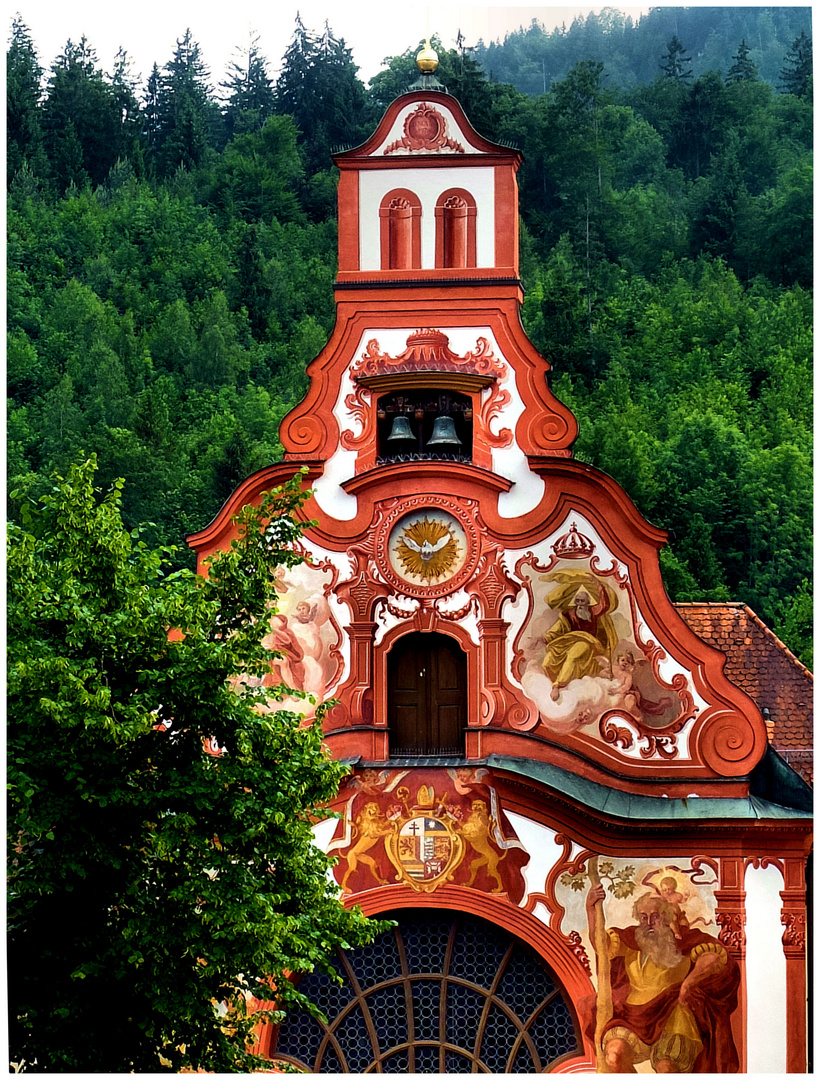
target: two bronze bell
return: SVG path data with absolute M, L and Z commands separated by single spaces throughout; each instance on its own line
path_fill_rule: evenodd
M 454 421 L 451 416 L 439 415 L 435 420 L 432 434 L 424 449 L 436 449 L 453 452 L 461 448 L 462 444 L 456 433 Z M 397 445 L 403 443 L 416 442 L 416 438 L 410 426 L 407 415 L 400 414 L 394 418 L 390 434 L 386 440 L 388 444 Z

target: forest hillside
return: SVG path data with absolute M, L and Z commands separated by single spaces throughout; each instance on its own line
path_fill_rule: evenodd
M 484 135 L 519 146 L 525 328 L 551 366 L 551 387 L 580 419 L 576 456 L 614 476 L 650 521 L 670 531 L 661 566 L 673 600 L 744 600 L 810 665 L 811 661 L 812 109 L 810 8 L 662 8 L 633 24 L 612 8 L 549 34 L 536 23 L 498 42 L 440 50 L 439 76 Z M 298 25 L 275 78 L 260 41 L 252 42 L 227 73 L 211 73 L 193 36 L 183 28 L 174 53 L 137 82 L 124 50 L 106 72 L 85 36 L 52 59 L 41 58 L 20 17 L 12 25 L 7 56 L 8 163 L 8 474 L 11 488 L 36 498 L 54 469 L 63 473 L 78 454 L 97 453 L 102 484 L 125 477 L 124 515 L 131 526 L 150 521 L 152 541 L 182 545 L 177 560 L 190 561 L 183 537 L 207 524 L 241 479 L 281 456 L 277 425 L 305 391 L 305 367 L 325 343 L 334 322 L 336 175 L 329 153 L 369 135 L 386 104 L 412 81 L 417 43 L 389 61 L 368 87 L 361 83 L 347 47 L 331 30 Z

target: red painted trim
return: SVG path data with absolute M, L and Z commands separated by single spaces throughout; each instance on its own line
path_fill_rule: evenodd
M 408 105 L 417 102 L 428 102 L 436 107 L 450 112 L 462 134 L 472 145 L 484 154 L 500 154 L 520 162 L 522 156 L 517 152 L 491 142 L 478 134 L 470 122 L 459 102 L 449 94 L 438 91 L 417 90 L 401 95 L 390 104 L 375 131 L 367 140 L 358 147 L 333 155 L 333 160 L 340 168 L 348 162 L 355 162 L 358 166 L 358 159 L 372 155 L 387 138 L 390 130 L 398 114 Z M 384 162 L 402 159 L 389 156 L 384 157 L 380 156 L 378 160 Z M 463 157 L 467 155 L 448 154 L 446 159 Z M 414 153 L 413 160 L 419 160 Z
M 428 299 L 441 300 L 474 300 L 484 298 L 518 298 L 519 304 L 523 299 L 523 292 L 514 267 L 510 264 L 481 267 L 453 268 L 437 267 L 414 270 L 411 279 L 406 272 L 377 270 L 338 272 L 336 280 L 338 302 L 350 302 L 355 295 L 365 303 L 374 301 L 373 293 L 379 288 L 390 291 L 390 299 L 401 301 L 409 311 L 411 306 L 407 304 L 410 292 L 417 301 L 419 289 L 431 289 Z M 443 295 L 439 290 L 441 283 L 446 283 L 447 292 Z M 355 285 L 363 286 L 359 294 L 353 289 Z M 475 286 L 485 291 L 476 294 Z M 460 285 L 463 295 L 455 291 Z
M 519 263 L 519 224 L 517 183 L 514 171 L 499 164 L 495 168 L 495 261 L 496 265 L 511 266 L 517 276 Z
M 373 157 L 366 157 L 337 161 L 340 173 L 347 172 L 384 171 L 389 169 L 428 168 L 461 168 L 494 167 L 498 165 L 516 173 L 521 160 L 520 156 L 504 149 L 501 153 L 485 154 L 418 153 Z
M 338 242 L 338 266 L 341 273 L 358 271 L 360 264 L 359 216 L 359 176 L 357 172 L 346 171 L 340 174 L 337 192 Z

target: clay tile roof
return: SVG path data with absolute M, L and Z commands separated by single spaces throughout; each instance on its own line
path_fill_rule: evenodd
M 674 605 L 682 618 L 696 635 L 726 655 L 725 676 L 751 697 L 767 720 L 772 746 L 807 782 L 812 783 L 813 713 L 813 675 L 749 607 L 741 603 L 681 603 Z

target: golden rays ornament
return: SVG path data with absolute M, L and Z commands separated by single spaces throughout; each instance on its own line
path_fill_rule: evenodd
M 429 581 L 436 580 L 450 573 L 453 569 L 459 557 L 459 545 L 451 527 L 441 520 L 430 519 L 425 517 L 404 528 L 396 544 L 395 552 L 406 574 Z

